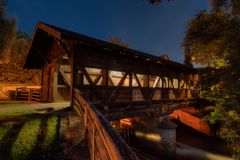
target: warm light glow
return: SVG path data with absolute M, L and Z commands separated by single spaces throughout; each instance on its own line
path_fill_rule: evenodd
M 126 126 L 132 126 L 132 119 L 130 118 L 123 118 L 125 119 L 121 119 L 120 122 L 120 127 L 123 128 Z
M 157 142 L 161 141 L 161 136 L 159 134 L 153 133 L 144 133 L 140 131 L 136 131 L 135 134 L 135 136 L 142 138 L 145 138 L 149 140 Z

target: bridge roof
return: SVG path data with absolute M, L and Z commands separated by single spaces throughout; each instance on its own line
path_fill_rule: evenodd
M 139 60 L 140 59 L 143 61 L 151 61 L 151 63 L 161 64 L 168 68 L 180 70 L 188 72 L 197 72 L 197 70 L 182 64 L 169 60 L 146 53 L 132 49 L 121 46 L 97 39 L 77 33 L 51 25 L 42 22 L 38 22 L 35 28 L 32 39 L 31 43 L 25 57 L 24 68 L 40 69 L 45 62 L 50 60 L 47 59 L 45 54 L 50 50 L 51 46 L 53 40 L 61 41 L 70 40 L 79 42 L 86 45 L 91 46 L 97 47 L 107 51 L 114 51 L 114 56 L 118 57 L 116 56 L 123 54 L 131 59 L 135 58 Z

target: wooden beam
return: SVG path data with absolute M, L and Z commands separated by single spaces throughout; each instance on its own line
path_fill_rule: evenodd
M 129 87 L 131 91 L 130 94 L 130 102 L 134 101 L 133 100 L 133 87 L 132 82 L 133 74 L 131 71 L 129 74 Z
M 91 78 L 90 77 L 90 76 L 86 70 L 82 65 L 78 64 L 79 68 L 83 74 L 86 78 L 90 85 L 91 86 L 95 85 L 94 84 Z
M 94 85 L 98 85 L 97 84 L 101 78 L 102 76 L 103 75 L 98 75 L 98 76 L 93 82 Z
M 158 82 L 159 84 L 160 77 L 158 75 L 154 83 L 153 87 L 154 87 L 152 91 L 149 99 L 151 99 L 152 100 L 155 92 L 158 88 L 157 87 Z
M 151 105 L 150 106 L 145 104 L 143 105 L 137 105 L 120 108 L 114 110 L 110 110 L 104 114 L 107 119 L 111 121 L 114 120 L 119 120 L 119 119 L 132 117 L 139 116 L 151 115 L 156 117 L 165 115 L 170 114 L 176 109 L 190 107 L 195 103 L 190 101 L 186 102 L 181 102 L 175 101 L 177 102 L 167 103 L 160 102 L 158 103 L 151 103 Z
M 141 88 L 142 88 L 141 84 L 135 72 L 133 72 L 134 77 L 137 82 L 137 83 L 140 89 Z
M 45 31 L 49 34 L 52 35 L 52 36 L 58 38 L 56 39 L 61 39 L 61 34 L 58 30 L 54 29 L 51 27 L 50 27 L 47 25 L 43 23 L 39 22 L 38 24 L 37 22 L 37 29 L 41 29 Z
M 109 73 L 108 69 L 103 69 L 101 70 L 102 76 L 102 85 L 107 86 L 108 86 L 109 78 L 108 73 L 109 75 Z
M 144 100 L 147 100 L 148 99 L 144 91 L 143 92 L 143 87 L 142 87 L 140 82 L 135 72 L 133 72 L 134 77 L 138 84 L 138 88 L 139 88 L 142 94 Z
M 111 94 L 109 98 L 108 105 L 110 104 L 116 99 L 118 91 L 119 91 L 119 87 L 122 86 L 123 83 L 127 77 L 129 73 L 130 72 L 126 72 L 119 82 L 115 89 Z

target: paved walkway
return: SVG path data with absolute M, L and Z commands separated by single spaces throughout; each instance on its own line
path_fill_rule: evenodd
M 8 104 L 0 105 L 0 112 L 4 112 L 19 111 L 25 110 L 36 111 L 45 111 L 43 110 L 51 111 L 55 111 L 60 110 L 65 108 L 70 107 L 70 102 L 55 102 L 51 103 L 42 103 L 26 104 L 12 104 L 6 105 Z

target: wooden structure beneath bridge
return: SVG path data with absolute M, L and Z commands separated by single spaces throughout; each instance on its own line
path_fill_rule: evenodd
M 198 70 L 178 63 L 155 56 L 138 51 L 113 44 L 92 38 L 47 24 L 39 22 L 36 27 L 33 36 L 25 61 L 24 68 L 42 69 L 42 101 L 53 101 L 55 97 L 57 90 L 56 86 L 60 83 L 70 87 L 70 92 L 73 106 L 81 117 L 89 116 L 87 107 L 90 107 L 91 112 L 97 110 L 102 114 L 109 119 L 116 119 L 147 114 L 156 114 L 160 115 L 169 112 L 168 106 L 183 107 L 188 105 L 198 99 L 200 91 Z M 100 115 L 89 113 L 93 117 L 83 118 L 86 128 L 89 120 L 93 122 L 97 129 L 101 129 L 97 123 L 102 123 L 97 117 Z M 87 129 L 89 134 L 96 130 L 92 127 Z M 91 148 L 94 148 L 95 143 L 91 143 Z M 93 157 L 98 155 L 93 150 Z M 89 135 L 90 140 L 94 134 Z M 77 96 L 75 90 L 79 90 Z M 111 160 L 111 155 L 107 157 Z M 91 106 L 95 107 L 92 111 Z

